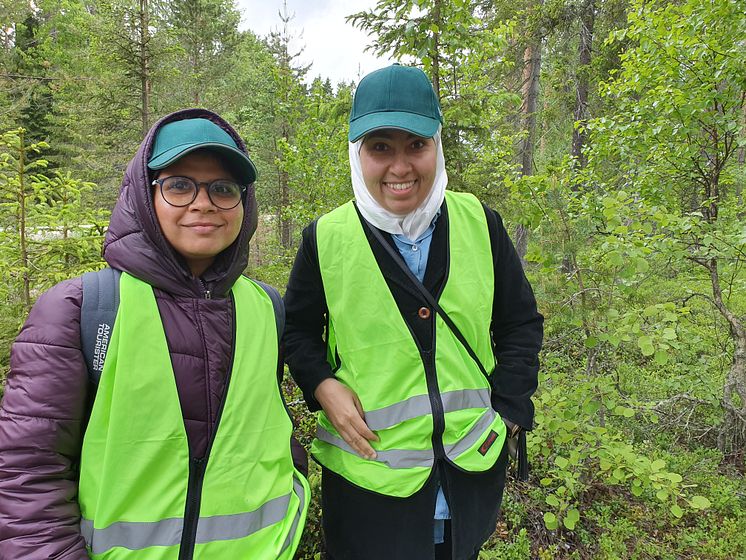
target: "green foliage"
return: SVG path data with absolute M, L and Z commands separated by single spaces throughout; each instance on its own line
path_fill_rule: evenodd
M 729 327 L 734 353 L 723 387 L 723 404 L 726 414 L 718 439 L 721 450 L 738 453 L 746 442 L 746 359 L 742 349 L 746 347 L 743 307 L 733 296 L 732 282 L 739 286 L 738 273 L 746 256 L 746 240 L 739 186 L 733 180 L 742 173 L 743 162 L 735 166 L 736 146 L 743 145 L 742 120 L 746 102 L 743 92 L 746 84 L 746 54 L 740 42 L 746 31 L 746 15 L 734 0 L 718 0 L 705 4 L 693 1 L 674 4 L 663 2 L 634 3 L 627 28 L 612 35 L 610 41 L 629 39 L 635 45 L 622 55 L 622 70 L 609 81 L 604 92 L 614 103 L 617 111 L 590 124 L 595 140 L 593 169 L 601 189 L 621 188 L 637 200 L 631 218 L 643 228 L 635 241 L 642 249 L 677 262 L 690 261 L 710 284 L 708 292 L 692 290 L 691 295 L 709 301 Z M 728 291 L 722 291 L 723 278 L 732 278 Z
M 323 84 L 318 80 L 313 83 L 309 100 L 305 109 L 307 113 L 305 118 L 297 124 L 292 141 L 284 139 L 279 140 L 280 155 L 278 165 L 281 171 L 287 174 L 289 187 L 292 193 L 290 204 L 282 210 L 284 215 L 295 223 L 304 225 L 353 198 L 349 178 L 349 165 L 347 159 L 347 118 L 351 105 L 350 89 L 341 88 L 335 96 L 323 89 Z
M 468 0 L 458 0 L 446 2 L 439 0 L 379 0 L 373 9 L 351 15 L 347 19 L 354 25 L 370 32 L 375 36 L 371 49 L 379 54 L 393 54 L 397 57 L 410 56 L 422 61 L 427 74 L 438 73 L 438 66 L 457 50 L 465 51 L 472 47 L 485 45 L 475 40 L 473 34 L 474 27 L 479 23 L 475 16 L 473 3 Z M 446 52 L 442 52 L 445 45 Z
M 489 542 L 479 554 L 479 560 L 525 560 L 531 558 L 531 542 L 528 533 L 525 528 L 519 531 L 511 540 L 495 540 L 495 542 Z
M 4 263 L 3 282 L 0 286 L 0 296 L 6 304 L 1 333 L 3 350 L 7 348 L 36 295 L 56 282 L 101 267 L 100 249 L 103 233 L 108 217 L 105 213 L 87 210 L 83 204 L 83 197 L 95 186 L 59 172 L 47 172 L 48 162 L 38 155 L 49 146 L 45 143 L 26 143 L 24 128 L 3 133 L 0 137 L 0 205 L 2 220 L 0 232 L 0 262 Z M 1 357 L 3 367 L 8 363 L 5 351 Z
M 509 225 L 522 224 L 531 232 L 526 268 L 547 324 L 535 429 L 529 436 L 532 477 L 527 485 L 510 480 L 496 531 L 480 558 L 746 558 L 746 490 L 743 477 L 744 446 L 738 430 L 746 399 L 738 390 L 739 330 L 746 316 L 746 232 L 742 189 L 746 183 L 744 101 L 746 86 L 746 16 L 738 0 L 612 0 L 596 2 L 592 64 L 578 65 L 580 25 L 589 3 L 564 0 L 379 0 L 372 9 L 349 16 L 349 22 L 370 33 L 370 49 L 421 66 L 436 83 L 444 114 L 443 137 L 451 189 L 469 191 L 501 213 Z M 306 69 L 290 49 L 291 17 L 281 14 L 282 30 L 265 39 L 241 30 L 235 1 L 42 0 L 32 3 L 9 0 L 0 15 L 0 130 L 6 131 L 0 144 L 0 295 L 6 303 L 0 322 L 0 367 L 7 368 L 9 346 L 35 296 L 53 283 L 99 266 L 101 236 L 121 178 L 146 125 L 162 114 L 195 103 L 220 112 L 239 129 L 259 170 L 257 195 L 262 213 L 249 274 L 284 289 L 301 227 L 351 197 L 345 124 L 355 84 L 305 80 Z M 520 176 L 521 145 L 524 140 L 524 60 L 526 44 L 542 45 L 533 176 Z M 587 167 L 581 170 L 568 159 L 580 77 L 589 77 Z M 296 386 L 286 380 L 284 391 L 302 443 L 309 446 L 315 427 Z M 320 504 L 315 499 L 298 557 L 321 558 Z M 311 485 L 318 491 L 319 473 L 312 464 Z
M 172 84 L 176 99 L 184 106 L 200 106 L 208 93 L 218 93 L 215 86 L 221 83 L 224 75 L 228 72 L 233 61 L 232 55 L 240 39 L 238 28 L 240 14 L 232 0 L 178 0 L 170 2 L 169 8 L 168 27 L 175 37 L 179 50 L 176 58 L 182 68 L 177 83 Z
M 581 518 L 582 498 L 594 485 L 626 486 L 633 496 L 657 500 L 665 504 L 670 515 L 679 519 L 684 513 L 683 506 L 694 510 L 710 508 L 710 501 L 704 496 L 687 494 L 682 487 L 683 477 L 678 473 L 667 471 L 665 461 L 648 457 L 627 441 L 623 431 L 613 428 L 614 417 L 633 418 L 636 412 L 620 396 L 609 378 L 597 377 L 569 390 L 565 385 L 543 391 L 537 403 L 536 421 L 539 428 L 530 434 L 530 443 L 539 453 L 542 475 L 540 483 L 548 492 L 544 502 L 551 508 L 543 514 L 546 527 L 553 531 L 561 527 L 573 531 Z

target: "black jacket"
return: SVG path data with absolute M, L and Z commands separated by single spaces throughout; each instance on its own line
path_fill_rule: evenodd
M 480 475 L 465 473 L 441 460 L 430 482 L 414 496 L 403 500 L 379 495 L 359 489 L 333 473 L 324 471 L 322 504 L 327 545 L 335 558 L 372 559 L 382 557 L 411 560 L 432 558 L 432 518 L 438 479 L 442 483 L 452 514 L 454 558 L 469 557 L 492 532 L 502 492 L 505 460 L 503 456 L 495 468 Z M 532 427 L 534 411 L 531 396 L 537 387 L 538 357 L 543 335 L 543 318 L 537 310 L 534 296 L 499 214 L 485 207 L 493 257 L 495 281 L 492 320 L 492 334 L 497 365 L 491 378 L 493 407 L 502 416 L 528 429 Z M 325 329 L 327 309 L 319 265 L 315 221 L 303 231 L 303 239 L 292 270 L 285 298 L 286 312 L 285 346 L 287 363 L 311 410 L 321 408 L 312 395 L 319 383 L 334 374 L 326 359 Z M 361 218 L 372 251 L 402 315 L 422 350 L 432 349 L 434 312 L 424 320 L 417 311 L 428 305 L 401 268 L 372 235 L 369 224 Z M 449 260 L 448 232 L 449 226 L 447 206 L 444 201 L 433 235 L 423 285 L 437 298 L 446 284 Z M 395 249 L 393 237 L 382 232 L 385 240 Z

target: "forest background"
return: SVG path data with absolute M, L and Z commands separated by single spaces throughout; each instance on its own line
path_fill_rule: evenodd
M 734 0 L 381 0 L 370 11 L 351 14 L 347 21 L 368 33 L 372 50 L 421 67 L 430 75 L 445 112 L 444 142 L 451 189 L 471 192 L 504 215 L 547 322 L 535 427 L 528 437 L 532 474 L 526 484 L 510 478 L 497 530 L 481 554 L 481 559 L 566 558 L 746 559 L 746 272 L 744 185 L 746 181 L 746 1 Z M 248 273 L 284 289 L 302 226 L 352 197 L 347 159 L 346 121 L 356 83 L 311 79 L 293 48 L 293 15 L 281 9 L 276 32 L 261 37 L 239 28 L 240 14 L 234 0 L 0 0 L 0 301 L 0 375 L 7 375 L 9 348 L 36 296 L 55 282 L 103 266 L 99 248 L 125 166 L 148 127 L 162 114 L 191 105 L 217 110 L 239 129 L 260 172 L 257 191 L 262 213 Z M 304 443 L 309 444 L 314 424 L 291 381 L 284 386 Z M 320 558 L 319 504 L 315 501 L 298 558 Z

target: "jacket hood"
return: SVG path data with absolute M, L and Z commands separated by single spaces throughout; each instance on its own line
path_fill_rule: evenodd
M 194 278 L 184 259 L 175 251 L 162 234 L 154 209 L 150 173 L 147 166 L 156 132 L 165 124 L 183 119 L 202 118 L 210 120 L 230 134 L 241 151 L 246 152 L 246 145 L 236 131 L 224 120 L 216 114 L 203 109 L 186 109 L 169 114 L 156 122 L 147 134 L 127 167 L 117 202 L 114 207 L 104 243 L 103 256 L 110 266 L 129 273 L 155 287 L 180 296 L 203 297 L 207 290 L 217 296 L 224 296 L 248 265 L 249 241 L 255 232 L 257 224 L 257 209 L 254 184 L 248 185 L 244 205 L 244 217 L 238 237 L 231 245 L 216 256 L 215 260 L 200 278 Z

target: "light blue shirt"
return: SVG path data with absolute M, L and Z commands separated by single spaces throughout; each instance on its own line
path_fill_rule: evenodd
M 392 235 L 398 249 L 408 267 L 421 283 L 423 282 L 428 259 L 432 236 L 436 222 L 440 214 L 440 209 L 427 229 L 415 241 L 411 241 L 402 234 Z M 444 543 L 444 520 L 451 518 L 449 507 L 441 487 L 439 485 L 434 515 L 435 524 L 434 531 L 434 544 Z
M 420 282 L 423 282 L 428 259 L 430 246 L 434 229 L 438 214 L 434 218 L 428 229 L 419 236 L 416 241 L 411 241 L 402 234 L 392 235 L 398 250 L 411 272 L 418 278 Z

